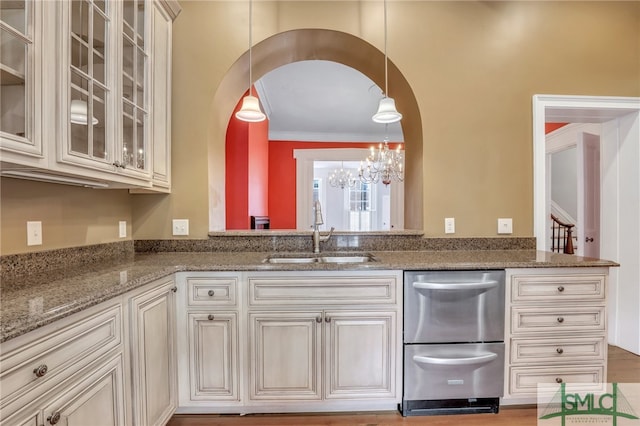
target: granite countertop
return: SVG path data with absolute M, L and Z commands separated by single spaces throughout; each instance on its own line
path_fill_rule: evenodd
M 8 340 L 87 308 L 120 295 L 155 280 L 180 271 L 265 271 L 354 270 L 427 270 L 486 269 L 555 267 L 603 267 L 618 266 L 615 262 L 532 250 L 457 250 L 453 251 L 372 251 L 377 261 L 363 264 L 271 264 L 262 262 L 271 252 L 181 252 L 137 253 L 124 260 L 116 260 L 71 268 L 55 270 L 3 279 L 0 288 L 0 343 Z

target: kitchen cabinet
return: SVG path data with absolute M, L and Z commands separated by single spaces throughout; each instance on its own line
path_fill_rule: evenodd
M 179 10 L 176 2 L 167 0 L 130 0 L 115 2 L 99 0 L 52 2 L 26 0 L 2 3 L 23 5 L 26 14 L 33 11 L 28 28 L 33 31 L 33 36 L 25 33 L 21 39 L 26 48 L 13 41 L 10 54 L 2 54 L 3 62 L 17 62 L 9 59 L 23 51 L 25 82 L 34 82 L 29 86 L 11 84 L 3 77 L 3 100 L 5 80 L 10 93 L 17 92 L 13 87 L 23 87 L 24 120 L 3 106 L 2 133 L 3 175 L 87 186 L 137 188 L 166 192 L 170 191 L 170 149 L 171 25 Z M 7 51 L 5 40 L 16 36 L 17 30 L 11 26 L 2 24 L 3 52 Z M 58 68 L 44 70 L 41 64 L 56 64 Z M 68 62 L 59 61 L 59 57 L 68 58 Z M 19 108 L 14 101 L 11 109 Z M 35 167 L 27 170 L 23 166 Z
M 43 30 L 42 23 L 44 2 L 36 1 L 18 0 L 0 2 L 0 92 L 0 147 L 3 162 L 9 159 L 13 162 L 25 166 L 37 166 L 44 163 L 45 155 L 42 139 L 41 120 L 42 108 L 39 100 L 42 95 L 42 82 L 39 77 L 42 73 Z
M 606 380 L 607 347 L 606 306 L 606 296 L 607 270 L 600 268 L 566 268 L 562 269 L 517 269 L 507 270 L 506 312 L 507 360 L 506 367 L 505 400 L 509 403 L 535 402 L 539 384 L 576 383 L 596 388 Z
M 288 404 L 293 402 L 308 401 L 318 410 L 362 404 L 363 409 L 370 401 L 395 407 L 400 399 L 401 364 L 400 353 L 401 324 L 397 320 L 400 310 L 401 275 L 389 271 L 372 273 L 354 272 L 327 273 L 323 272 L 307 273 L 303 276 L 292 273 L 249 273 L 247 279 L 248 290 L 249 344 L 249 401 L 267 406 L 271 404 Z
M 122 309 L 118 299 L 95 307 L 2 344 L 0 383 L 0 416 L 5 424 L 31 424 L 35 425 L 74 424 L 126 425 L 125 380 Z
M 128 341 L 130 345 L 132 381 L 133 417 L 135 425 L 165 424 L 177 409 L 177 368 L 176 325 L 176 308 L 175 293 L 177 289 L 172 276 L 152 283 L 129 295 L 128 303 L 129 311 L 129 333 Z
M 193 272 L 177 275 L 178 295 L 178 342 L 181 349 L 179 358 L 179 407 L 204 407 L 238 405 L 241 401 L 239 336 L 240 310 L 238 295 L 240 275 L 232 273 Z

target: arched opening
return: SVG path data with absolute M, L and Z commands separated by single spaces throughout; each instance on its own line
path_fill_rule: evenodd
M 288 63 L 306 60 L 327 60 L 341 63 L 361 72 L 381 87 L 384 87 L 384 54 L 371 44 L 353 35 L 338 31 L 318 29 L 290 30 L 274 35 L 252 47 L 253 61 L 253 79 L 257 80 L 270 71 Z M 219 157 L 224 153 L 226 129 L 234 108 L 247 89 L 248 73 L 248 51 L 230 67 L 212 99 L 211 116 L 208 136 L 209 224 L 209 231 L 223 230 L 225 221 L 224 168 L 224 158 Z M 407 81 L 394 64 L 390 60 L 388 68 L 389 93 L 395 98 L 398 108 L 404 115 L 402 126 L 405 142 L 406 160 L 404 222 L 407 229 L 423 229 L 422 204 L 422 147 L 423 143 L 421 121 L 417 101 Z

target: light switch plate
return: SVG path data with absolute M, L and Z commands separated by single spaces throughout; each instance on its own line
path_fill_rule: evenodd
M 27 221 L 27 245 L 29 246 L 38 245 L 42 245 L 42 221 Z
M 445 232 L 446 234 L 450 234 L 455 233 L 455 218 L 445 218 Z
M 498 234 L 511 234 L 513 233 L 512 222 L 512 218 L 498 218 Z
M 173 219 L 173 234 L 174 236 L 179 235 L 189 235 L 189 220 L 187 219 Z
M 127 235 L 127 222 L 125 221 L 119 221 L 119 238 L 125 238 Z

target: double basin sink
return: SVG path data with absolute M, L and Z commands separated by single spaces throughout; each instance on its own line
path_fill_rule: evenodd
M 316 254 L 284 254 L 270 255 L 264 259 L 263 263 L 282 264 L 302 264 L 323 263 L 334 264 L 357 263 L 366 263 L 378 261 L 372 254 L 366 253 L 318 253 Z

